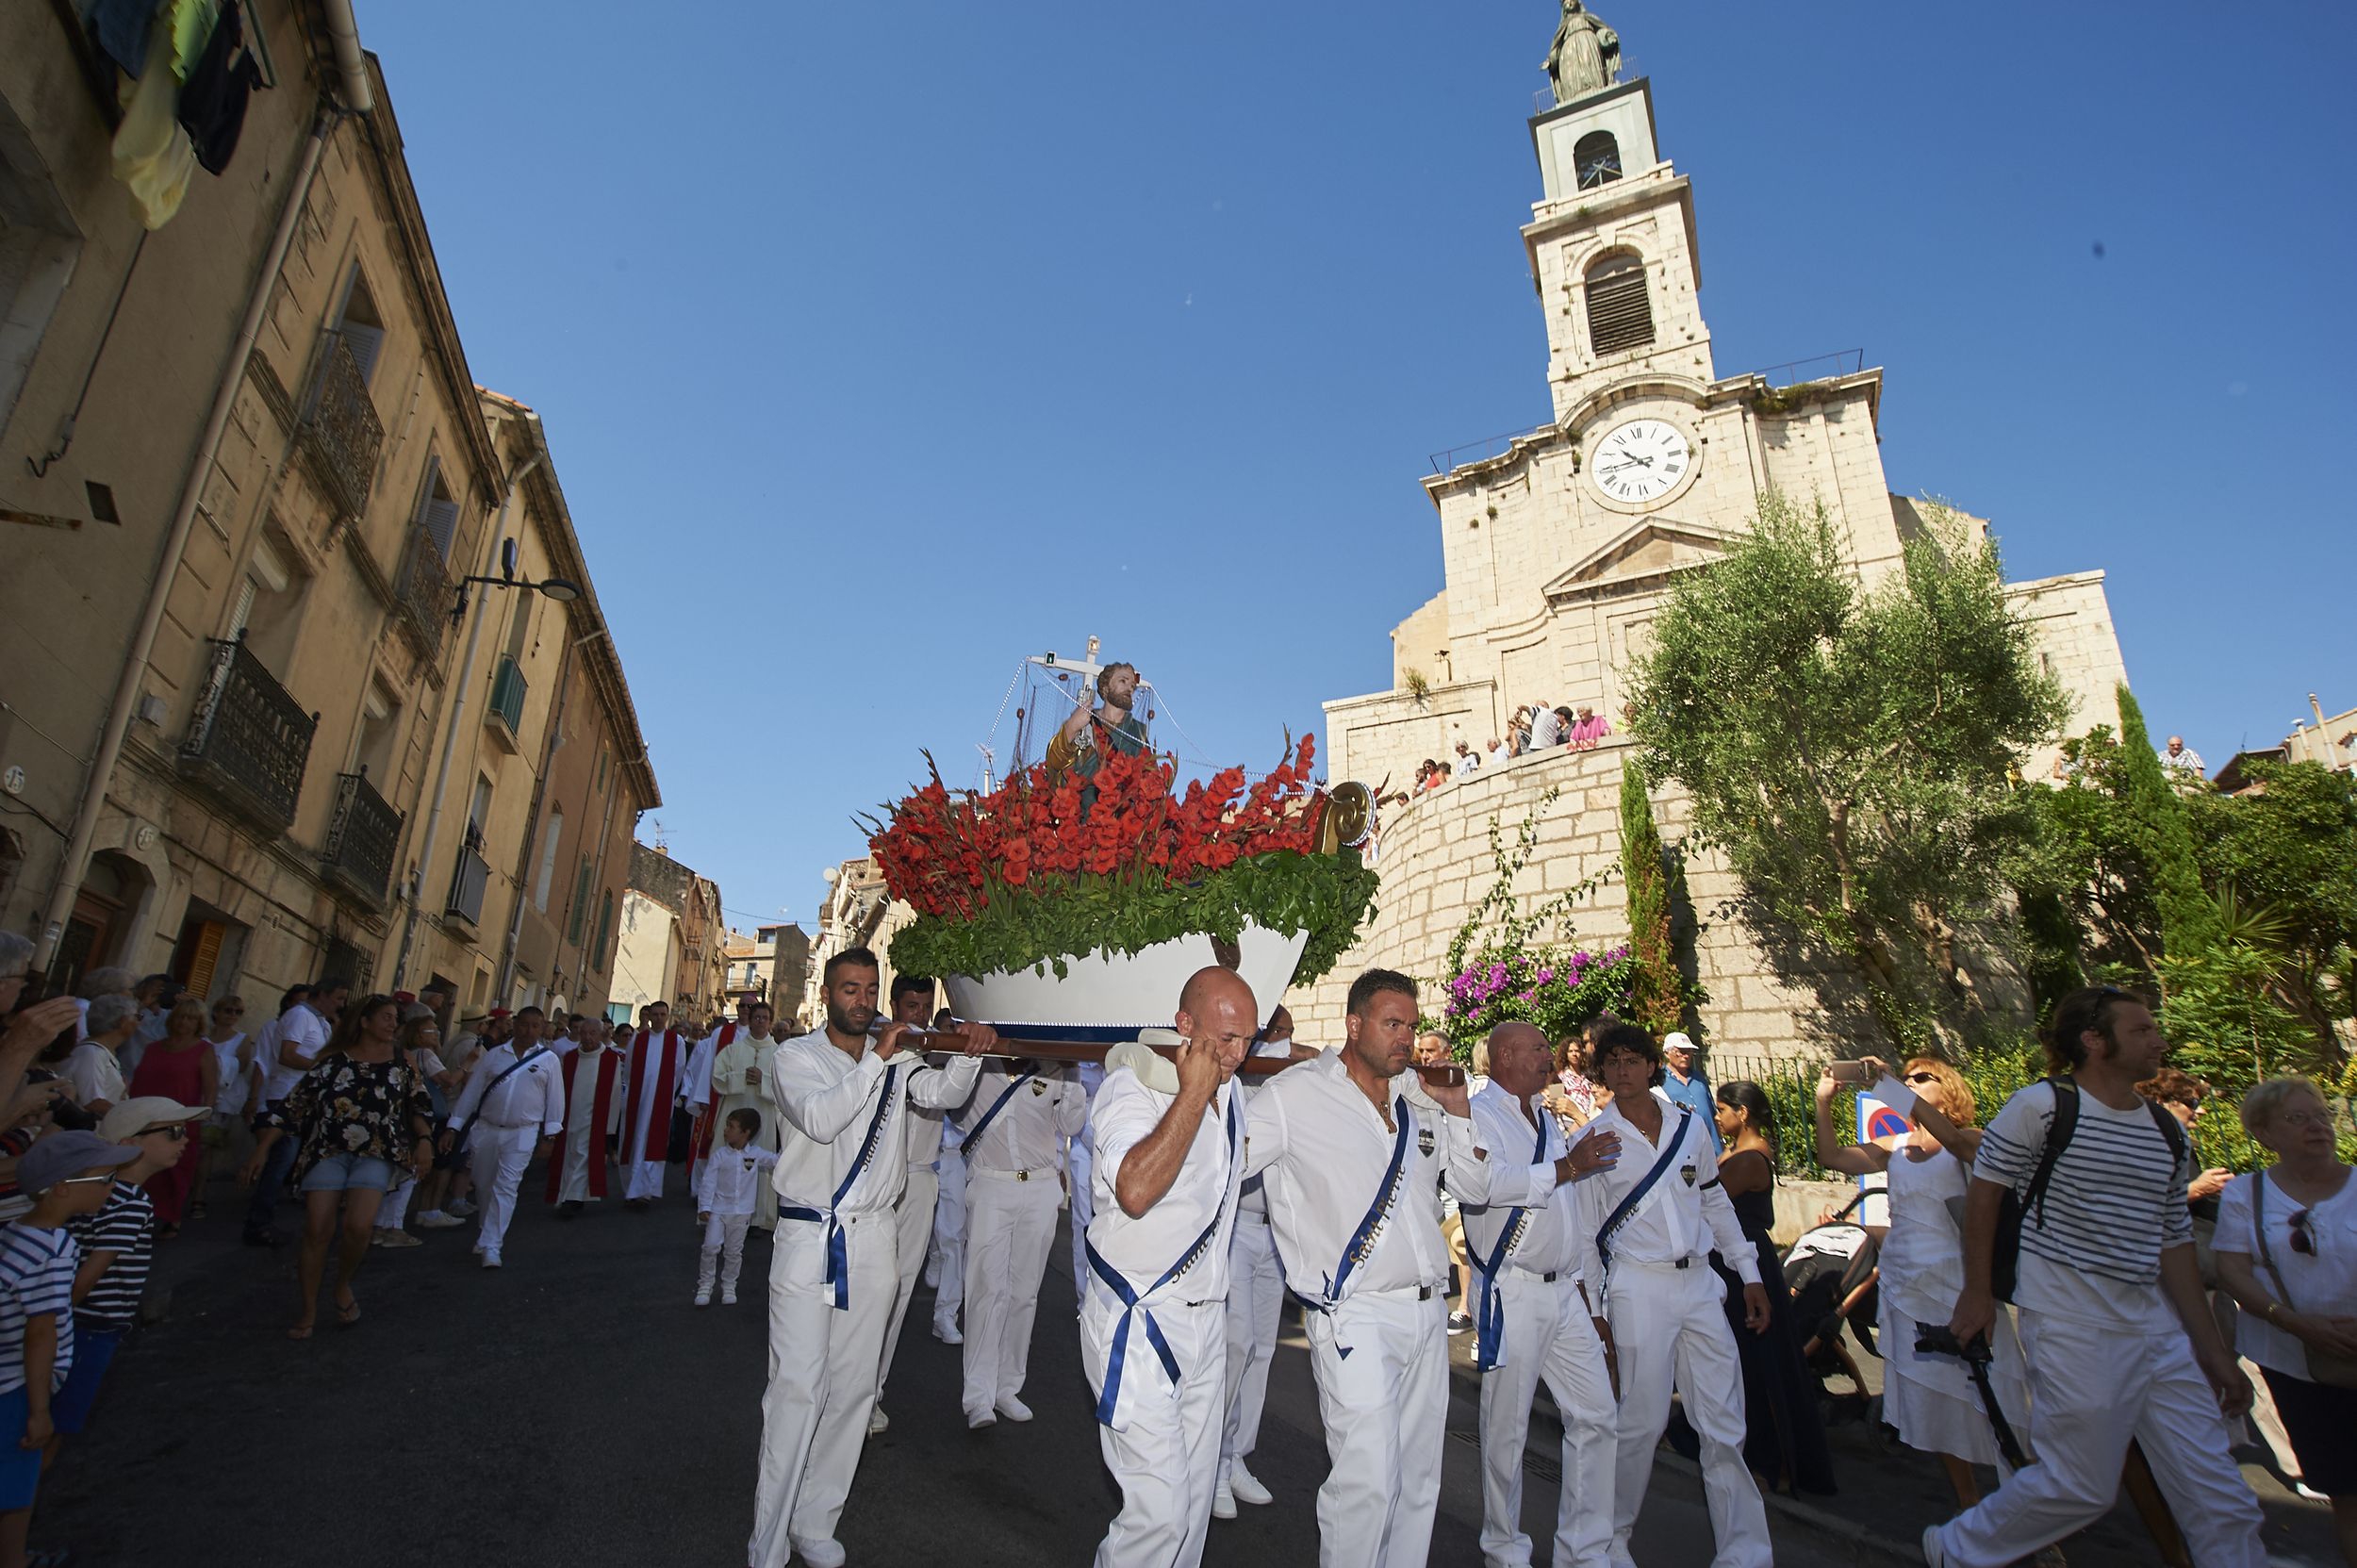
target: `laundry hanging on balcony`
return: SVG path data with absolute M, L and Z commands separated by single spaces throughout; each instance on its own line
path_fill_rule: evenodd
M 227 6 L 188 75 L 180 96 L 178 120 L 192 142 L 197 162 L 209 173 L 219 175 L 225 170 L 237 147 L 252 92 L 262 81 L 261 70 L 244 36 L 241 5 Z
M 126 72 L 117 90 L 124 112 L 112 144 L 114 176 L 126 187 L 150 231 L 159 228 L 175 215 L 197 166 L 219 175 L 235 154 L 253 91 L 266 82 L 245 33 L 243 5 L 237 0 L 223 7 L 215 0 L 178 0 L 144 7 L 148 18 L 142 49 L 126 42 L 132 19 L 143 8 L 134 0 L 96 7 L 89 15 L 94 41 Z

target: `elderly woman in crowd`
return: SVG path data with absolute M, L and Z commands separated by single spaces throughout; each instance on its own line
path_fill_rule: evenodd
M 352 1283 L 370 1247 L 376 1214 L 400 1167 L 422 1176 L 433 1158 L 430 1101 L 423 1079 L 398 1048 L 402 1004 L 380 993 L 345 1009 L 312 1068 L 298 1081 L 278 1113 L 268 1113 L 242 1178 L 250 1185 L 262 1175 L 272 1146 L 284 1136 L 301 1139 L 294 1173 L 306 1208 L 298 1268 L 302 1300 L 288 1338 L 305 1340 L 313 1333 L 318 1295 L 331 1241 L 337 1242 L 336 1318 L 338 1327 L 355 1326 L 362 1314 Z
M 207 1020 L 205 1003 L 193 996 L 185 996 L 170 1009 L 163 1034 L 151 1044 L 131 1074 L 127 1089 L 128 1098 L 163 1098 L 190 1108 L 210 1108 L 220 1096 L 219 1057 L 203 1034 Z M 171 1131 L 182 1141 L 180 1158 L 171 1166 L 150 1178 L 145 1185 L 155 1207 L 159 1240 L 177 1236 L 192 1195 L 197 1192 L 204 1166 L 202 1142 L 190 1123 L 174 1123 Z
M 86 1038 L 74 1047 L 65 1063 L 62 1076 L 71 1082 L 73 1095 L 83 1108 L 99 1116 L 126 1096 L 122 1054 L 139 1025 L 140 1009 L 135 998 L 111 992 L 91 999 L 87 1013 Z
M 1981 1139 L 1974 1094 L 1954 1067 L 1937 1058 L 1915 1057 L 1897 1077 L 1913 1095 L 1912 1103 L 1895 1107 L 1914 1124 L 1910 1131 L 1848 1147 L 1838 1145 L 1830 1107 L 1839 1085 L 1827 1068 L 1816 1084 L 1816 1153 L 1823 1168 L 1855 1176 L 1887 1175 L 1889 1226 L 1880 1250 L 1880 1313 L 1877 1335 L 1885 1358 L 1884 1419 L 1910 1447 L 1939 1456 L 1960 1505 L 1970 1508 L 1981 1497 L 1972 1465 L 2002 1465 L 1993 1429 L 1963 1361 L 1956 1357 L 1915 1354 L 1919 1327 L 1946 1325 L 1964 1284 L 1963 1246 L 1957 1216 Z M 1990 1380 L 2003 1412 L 2018 1436 L 2028 1442 L 2029 1388 L 2025 1362 L 2009 1314 L 2000 1312 L 1990 1333 Z M 1870 1057 L 1862 1065 L 1874 1077 L 1889 1075 L 1887 1065 Z
M 2333 1114 L 2316 1086 L 2305 1078 L 2284 1077 L 2260 1081 L 2243 1098 L 2240 1115 L 2247 1132 L 2277 1158 L 2271 1168 L 2233 1178 L 2222 1194 L 2214 1240 L 2218 1275 L 2240 1307 L 2236 1349 L 2261 1368 L 2309 1488 L 2331 1499 L 2339 1549 L 2346 1563 L 2357 1568 L 2357 1189 L 2350 1181 L 2351 1167 L 2338 1156 Z

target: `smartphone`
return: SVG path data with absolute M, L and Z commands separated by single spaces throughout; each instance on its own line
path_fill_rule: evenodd
M 1871 1081 L 1870 1070 L 1864 1063 L 1855 1061 L 1837 1061 L 1830 1065 L 1829 1075 L 1835 1082 L 1857 1085 L 1863 1085 Z

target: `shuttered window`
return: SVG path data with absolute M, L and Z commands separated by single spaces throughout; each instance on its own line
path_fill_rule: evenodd
M 578 947 L 583 937 L 593 871 L 591 861 L 585 855 L 580 860 L 575 889 L 572 900 L 567 941 Z
M 1587 312 L 1591 353 L 1598 356 L 1652 343 L 1655 336 L 1643 263 L 1633 256 L 1623 255 L 1603 259 L 1589 271 L 1587 281 Z
M 429 457 L 425 484 L 422 489 L 416 522 L 431 536 L 444 562 L 450 560 L 459 512 L 458 503 L 447 486 L 438 456 Z

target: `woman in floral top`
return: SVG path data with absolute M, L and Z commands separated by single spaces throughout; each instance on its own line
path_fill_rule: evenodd
M 266 1114 L 256 1147 L 242 1175 L 248 1186 L 260 1177 L 271 1145 L 289 1134 L 302 1140 L 293 1173 L 305 1202 L 305 1223 L 298 1260 L 302 1303 L 288 1337 L 306 1340 L 313 1331 L 318 1294 L 331 1241 L 338 1243 L 334 1298 L 338 1326 L 350 1327 L 361 1318 L 352 1281 L 369 1250 L 376 1215 L 399 1165 L 421 1176 L 433 1160 L 430 1101 L 424 1079 L 397 1048 L 401 1006 L 386 995 L 371 995 L 345 1010 L 314 1065 L 289 1093 L 281 1114 Z

